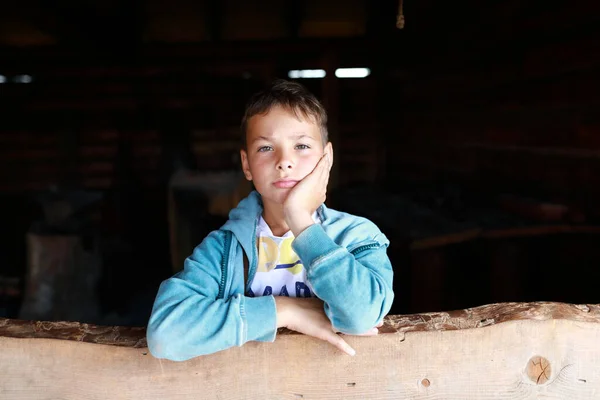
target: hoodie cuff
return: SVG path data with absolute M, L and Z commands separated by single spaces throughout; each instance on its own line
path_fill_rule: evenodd
M 339 247 L 325 232 L 320 224 L 313 224 L 299 234 L 292 243 L 292 247 L 303 263 L 307 271 L 314 263 L 316 259 L 325 255 L 339 248 Z
M 277 314 L 274 296 L 263 296 L 261 297 L 244 297 L 244 301 L 240 310 L 244 323 L 247 327 L 246 332 L 246 336 L 243 340 L 242 344 L 248 341 L 264 341 L 271 342 L 275 340 L 277 329 Z

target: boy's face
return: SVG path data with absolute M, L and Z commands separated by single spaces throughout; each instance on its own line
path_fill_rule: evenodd
M 247 179 L 253 181 L 256 190 L 261 194 L 265 207 L 283 204 L 288 194 L 297 183 L 309 174 L 313 170 L 326 150 L 333 156 L 330 142 L 324 147 L 319 126 L 311 120 L 298 120 L 293 112 L 278 106 L 273 108 L 266 114 L 255 115 L 248 120 L 246 138 L 247 150 L 241 150 L 242 169 Z

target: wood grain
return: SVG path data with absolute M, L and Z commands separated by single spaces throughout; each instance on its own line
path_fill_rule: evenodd
M 600 392 L 600 318 L 600 306 L 553 303 L 503 303 L 456 311 L 389 317 L 377 337 L 345 337 L 357 351 L 355 358 L 345 355 L 326 343 L 307 336 L 282 332 L 274 343 L 253 343 L 184 362 L 172 362 L 153 358 L 144 346 L 142 328 L 100 327 L 75 323 L 50 323 L 0 320 L 0 398 L 5 399 L 210 399 L 481 399 L 592 399 Z

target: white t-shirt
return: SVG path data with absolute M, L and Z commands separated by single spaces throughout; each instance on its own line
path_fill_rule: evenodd
M 268 225 L 261 216 L 257 228 L 258 262 L 256 272 L 250 285 L 248 296 L 255 297 L 270 295 L 294 297 L 316 297 L 306 277 L 306 271 L 301 261 L 292 248 L 294 236 L 290 230 L 281 237 L 275 236 Z M 315 214 L 313 218 L 317 223 L 320 222 Z

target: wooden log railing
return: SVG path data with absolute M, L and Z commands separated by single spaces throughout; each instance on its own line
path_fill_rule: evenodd
M 36 322 L 0 319 L 0 399 L 7 399 L 268 399 L 428 399 L 598 399 L 600 387 L 600 305 L 578 305 L 559 303 L 538 302 L 493 304 L 464 310 L 387 317 L 379 335 L 374 337 L 345 337 L 358 353 L 352 358 L 325 343 L 304 335 L 282 332 L 273 343 L 249 343 L 243 346 L 182 362 L 172 362 L 155 358 L 147 351 L 144 328 L 105 327 L 69 322 Z

